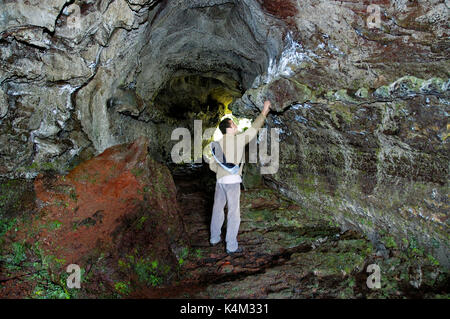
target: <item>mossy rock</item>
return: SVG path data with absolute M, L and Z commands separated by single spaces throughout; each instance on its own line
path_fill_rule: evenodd
M 33 210 L 35 206 L 35 196 L 33 184 L 33 180 L 23 179 L 0 179 L 0 217 L 12 217 L 18 215 L 18 214 L 23 215 L 25 212 Z
M 243 171 L 244 171 L 243 178 L 243 184 L 246 189 L 259 188 L 262 184 L 263 181 L 262 176 L 260 173 L 259 167 L 255 164 L 250 163 L 245 165 Z

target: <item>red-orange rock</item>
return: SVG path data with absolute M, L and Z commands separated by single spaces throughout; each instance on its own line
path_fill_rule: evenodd
M 143 137 L 132 143 L 114 146 L 106 150 L 101 154 L 79 165 L 66 176 L 39 176 L 34 183 L 39 209 L 39 213 L 28 226 L 20 227 L 17 236 L 31 243 L 37 242 L 45 254 L 54 256 L 60 261 L 63 268 L 72 263 L 86 267 L 105 257 L 108 261 L 102 274 L 108 273 L 113 282 L 123 279 L 134 279 L 148 285 L 146 275 L 154 275 L 152 284 L 160 284 L 178 262 L 176 253 L 186 246 L 186 238 L 176 198 L 176 188 L 168 168 L 152 159 L 148 152 L 149 140 Z
M 259 0 L 259 1 L 262 5 L 263 9 L 269 13 L 279 17 L 283 19 L 294 16 L 296 15 L 298 10 L 297 7 L 296 2 L 291 0 Z

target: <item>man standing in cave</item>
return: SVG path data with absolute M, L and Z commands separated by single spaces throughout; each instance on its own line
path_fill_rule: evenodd
M 221 230 L 224 220 L 224 210 L 226 203 L 228 206 L 227 227 L 226 238 L 226 252 L 229 254 L 239 253 L 244 252 L 242 248 L 238 246 L 237 237 L 240 224 L 240 184 L 242 181 L 243 162 L 245 158 L 245 147 L 252 139 L 256 137 L 259 130 L 264 124 L 266 117 L 270 110 L 271 105 L 271 101 L 265 101 L 263 109 L 261 113 L 254 121 L 251 127 L 244 132 L 239 134 L 237 125 L 229 118 L 223 119 L 219 125 L 220 131 L 224 134 L 223 138 L 216 142 L 211 143 L 211 147 L 213 156 L 209 163 L 210 169 L 216 173 L 217 180 L 216 184 L 211 224 L 210 228 L 211 232 L 210 243 L 213 247 L 221 241 Z

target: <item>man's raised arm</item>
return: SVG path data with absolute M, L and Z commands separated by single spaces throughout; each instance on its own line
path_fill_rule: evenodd
M 267 100 L 268 101 L 265 101 L 263 109 L 261 113 L 254 121 L 249 129 L 248 129 L 244 132 L 240 134 L 238 134 L 239 139 L 243 140 L 245 144 L 248 144 L 252 139 L 256 137 L 258 130 L 262 127 L 269 112 L 271 107 L 271 102 Z

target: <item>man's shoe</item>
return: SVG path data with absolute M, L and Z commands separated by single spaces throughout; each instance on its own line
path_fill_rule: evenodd
M 220 242 L 212 243 L 210 241 L 210 246 L 213 247 L 217 246 L 221 241 L 218 241 Z
M 233 251 L 228 251 L 230 250 L 226 249 L 227 254 L 231 255 L 240 253 L 244 253 L 242 252 L 244 251 L 242 247 L 238 247 L 237 250 Z

